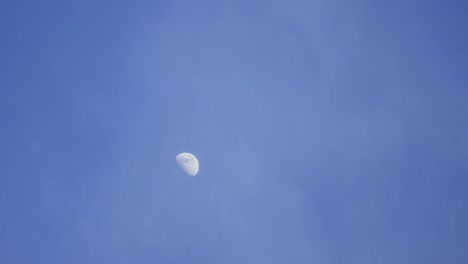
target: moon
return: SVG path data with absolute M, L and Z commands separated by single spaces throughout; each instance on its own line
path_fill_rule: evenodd
M 176 160 L 183 171 L 184 170 L 188 175 L 192 176 L 196 176 L 198 172 L 199 168 L 199 164 L 198 160 L 193 154 L 186 152 L 182 153 L 181 153 L 176 156 Z

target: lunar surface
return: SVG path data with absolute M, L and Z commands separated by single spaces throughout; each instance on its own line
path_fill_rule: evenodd
M 199 163 L 197 159 L 194 155 L 190 153 L 185 152 L 177 155 L 176 158 L 177 161 L 182 170 L 184 170 L 187 174 L 191 176 L 195 176 L 198 172 L 199 168 Z

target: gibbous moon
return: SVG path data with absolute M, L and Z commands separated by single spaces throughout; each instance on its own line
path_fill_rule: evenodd
M 194 155 L 190 153 L 184 152 L 185 153 L 181 153 L 176 156 L 176 160 L 181 168 L 183 170 L 188 174 L 191 176 L 195 176 L 198 172 L 199 168 L 199 163 L 197 159 Z

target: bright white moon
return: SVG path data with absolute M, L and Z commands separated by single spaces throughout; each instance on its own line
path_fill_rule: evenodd
M 185 152 L 177 155 L 176 158 L 177 161 L 182 170 L 183 170 L 188 174 L 191 176 L 195 176 L 198 172 L 199 168 L 199 163 L 197 159 L 194 155 L 190 153 Z

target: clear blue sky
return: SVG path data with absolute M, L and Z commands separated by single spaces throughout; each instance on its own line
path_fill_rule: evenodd
M 468 6 L 465 1 L 317 1 L 295 0 L 221 1 L 0 1 L 0 263 L 31 263 L 204 263 L 208 264 L 241 263 L 391 264 L 466 263 L 468 254 Z M 178 167 L 174 156 L 186 151 L 197 155 L 201 169 L 196 177 L 187 176 Z

